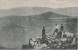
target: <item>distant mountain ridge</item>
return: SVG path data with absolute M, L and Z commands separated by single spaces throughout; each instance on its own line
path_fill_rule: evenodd
M 38 14 L 36 15 L 48 12 L 53 12 L 59 14 L 61 14 L 69 16 L 78 16 L 77 12 L 78 14 L 78 7 L 74 7 L 64 8 L 55 8 L 57 9 L 52 8 L 42 7 L 15 7 L 17 8 L 8 9 L 4 9 L 0 10 L 0 17 L 5 16 L 13 16 L 11 15 L 19 16 L 23 16 L 34 15 Z

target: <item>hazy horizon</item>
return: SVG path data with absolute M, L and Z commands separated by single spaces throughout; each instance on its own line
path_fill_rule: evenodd
M 3 0 L 0 0 L 1 4 L 0 2 L 0 9 L 10 9 L 11 8 L 24 6 L 29 7 L 39 7 L 37 6 L 43 7 L 56 8 L 60 8 L 73 7 L 78 7 L 78 0 L 71 1 L 69 0 L 41 0 L 43 1 L 37 0 L 32 0 L 34 1 L 30 0 L 5 0 L 7 1 Z

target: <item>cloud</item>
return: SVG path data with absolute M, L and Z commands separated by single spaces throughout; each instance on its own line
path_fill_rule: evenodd
M 0 9 L 6 9 L 16 7 L 24 6 L 31 7 L 38 6 L 45 7 L 56 8 L 60 8 L 69 7 L 73 7 L 78 6 L 78 0 L 71 0 L 73 1 L 69 0 L 0 0 L 1 1 L 0 5 Z

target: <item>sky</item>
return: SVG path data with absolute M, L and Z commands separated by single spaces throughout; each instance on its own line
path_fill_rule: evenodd
M 55 8 L 59 8 L 72 7 L 78 7 L 78 0 L 0 0 L 0 9 L 10 9 L 11 8 L 24 6 L 29 7 L 34 7 L 39 6 L 44 7 Z

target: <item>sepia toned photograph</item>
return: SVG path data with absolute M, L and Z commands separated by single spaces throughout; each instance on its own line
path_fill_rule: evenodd
M 78 0 L 0 0 L 0 50 L 78 50 Z

